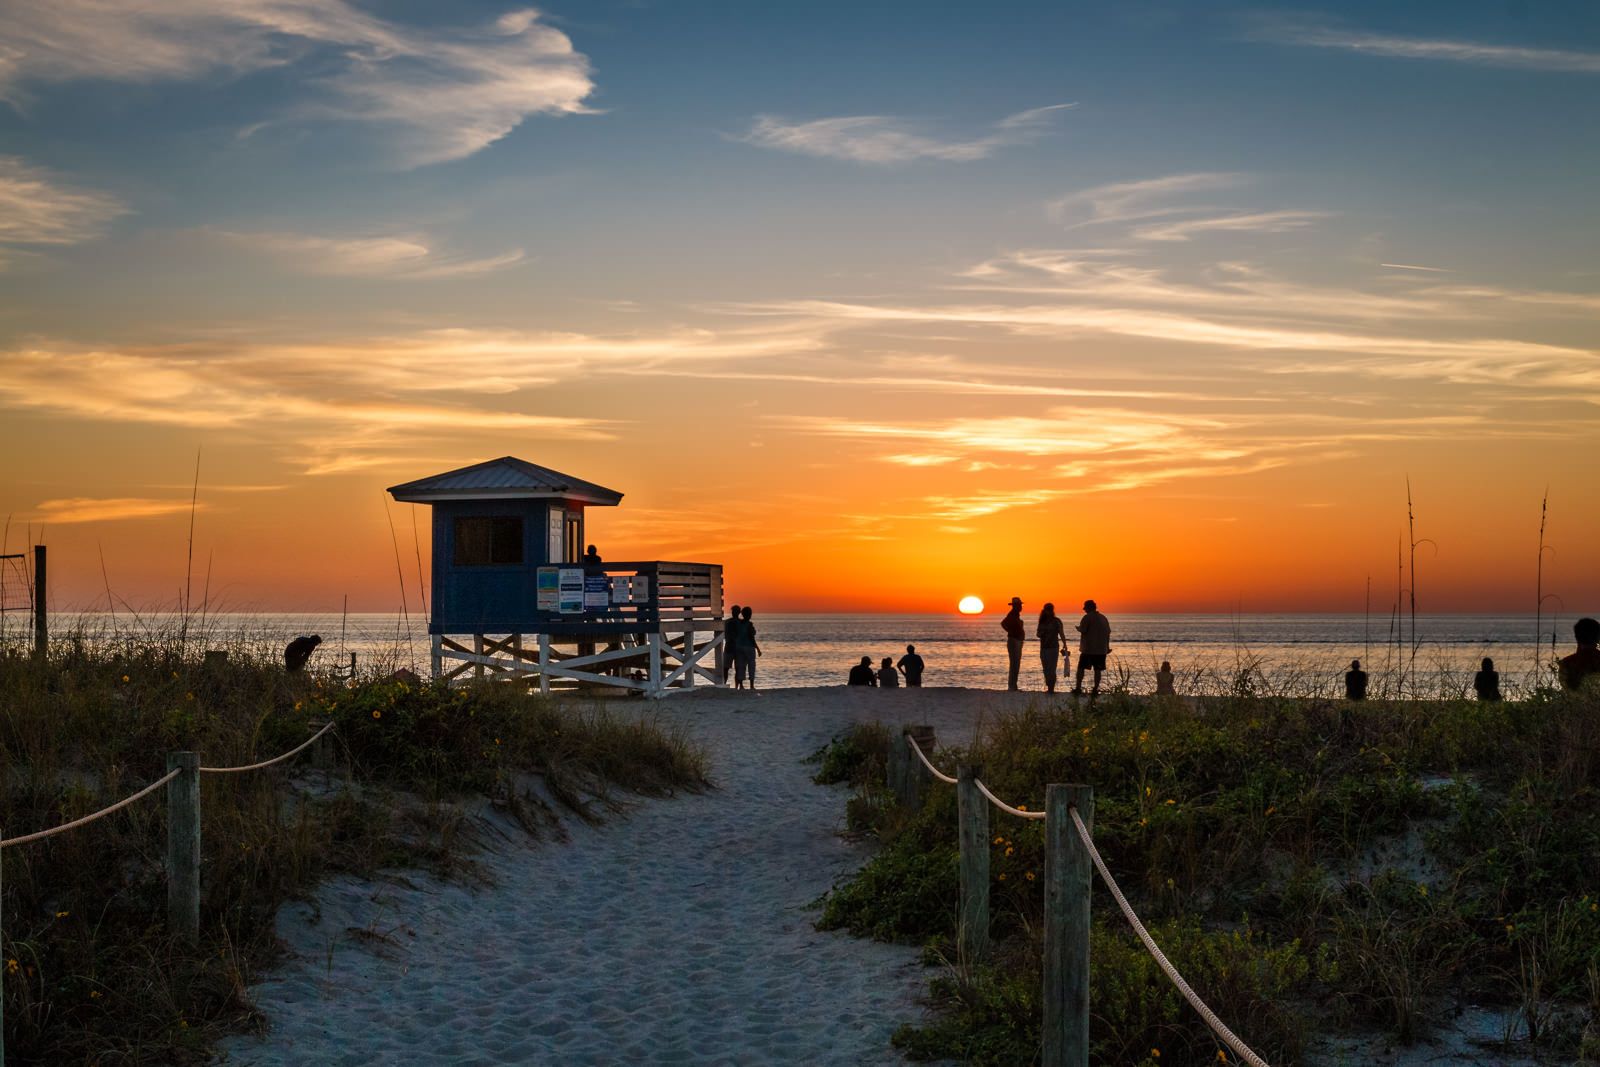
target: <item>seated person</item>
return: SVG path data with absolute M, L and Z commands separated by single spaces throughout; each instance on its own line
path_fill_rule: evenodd
M 1479 700 L 1497 702 L 1503 699 L 1499 685 L 1499 675 L 1491 658 L 1486 657 L 1481 660 L 1481 668 L 1474 677 L 1474 686 Z
M 1350 669 L 1345 676 L 1346 694 L 1348 699 L 1352 701 L 1361 701 L 1365 699 L 1368 685 L 1368 674 L 1361 669 L 1360 660 L 1352 660 Z
M 850 669 L 848 681 L 849 686 L 869 686 L 876 687 L 877 679 L 873 669 L 870 656 L 863 656 L 860 662 Z
M 1600 628 L 1600 622 L 1590 616 L 1578 620 L 1574 626 L 1574 635 L 1577 646 L 1576 652 L 1559 660 L 1560 677 L 1563 688 L 1570 691 L 1576 691 L 1584 687 L 1586 680 L 1600 676 Z
M 1161 696 L 1175 696 L 1174 677 L 1169 661 L 1163 661 L 1159 670 L 1156 674 L 1156 680 L 1157 684 L 1156 695 Z
M 880 668 L 877 674 L 880 688 L 891 688 L 898 687 L 899 681 L 899 674 L 893 663 L 892 657 L 884 657 Z

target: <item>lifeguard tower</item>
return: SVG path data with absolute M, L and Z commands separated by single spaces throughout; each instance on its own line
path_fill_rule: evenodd
M 658 561 L 583 564 L 586 511 L 620 504 L 622 493 L 508 455 L 389 488 L 396 501 L 431 504 L 433 613 L 430 621 L 432 674 L 453 682 L 489 677 L 537 683 L 542 692 L 591 686 L 618 687 L 658 697 L 688 690 L 699 681 L 723 685 L 723 609 L 721 565 Z

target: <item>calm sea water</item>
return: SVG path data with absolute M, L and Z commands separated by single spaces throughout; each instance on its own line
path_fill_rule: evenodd
M 1404 692 L 1432 696 L 1470 693 L 1472 676 L 1484 656 L 1495 659 L 1508 696 L 1524 691 L 1536 677 L 1547 685 L 1550 675 L 1536 676 L 1536 657 L 1549 661 L 1552 618 L 1543 617 L 1541 646 L 1536 650 L 1532 615 L 1425 615 L 1417 619 L 1417 646 L 1413 655 L 1409 619 L 1398 647 L 1387 620 L 1342 614 L 1268 615 L 1112 615 L 1113 648 L 1106 685 L 1122 684 L 1135 692 L 1151 692 L 1158 663 L 1169 659 L 1184 693 L 1223 693 L 1243 683 L 1257 692 L 1317 695 L 1342 693 L 1342 676 L 1351 658 L 1362 658 L 1370 674 L 1373 695 Z M 843 684 L 850 666 L 867 654 L 877 663 L 913 642 L 927 663 L 925 685 L 1004 688 L 1006 661 L 999 615 L 756 615 L 762 649 L 758 679 L 765 688 Z M 324 639 L 317 662 L 344 662 L 353 651 L 362 670 L 409 665 L 426 674 L 429 642 L 424 619 L 386 614 L 336 614 L 253 613 L 217 615 L 190 624 L 196 641 L 215 647 L 244 643 L 272 653 L 297 634 L 318 632 Z M 55 618 L 53 628 L 58 635 L 78 630 L 96 640 L 177 632 L 176 619 L 88 614 Z M 1022 685 L 1033 690 L 1044 688 L 1035 642 L 1024 653 Z M 25 638 L 27 618 L 12 614 L 0 617 L 0 635 L 13 641 Z M 1570 617 L 1554 622 L 1559 650 L 1570 651 Z M 1025 616 L 1031 634 L 1036 617 Z M 1075 618 L 1067 617 L 1069 639 Z

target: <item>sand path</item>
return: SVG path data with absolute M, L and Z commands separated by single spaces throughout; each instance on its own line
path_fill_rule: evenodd
M 919 1017 L 929 972 L 916 963 L 917 951 L 814 930 L 811 902 L 868 856 L 867 847 L 840 839 L 844 790 L 815 786 L 801 760 L 853 720 L 932 721 L 946 737 L 970 736 L 974 714 L 1000 695 L 967 690 L 853 691 L 842 688 L 776 691 L 759 697 L 710 690 L 648 706 L 619 702 L 618 713 L 651 714 L 681 725 L 709 749 L 717 791 L 644 803 L 600 828 L 574 825 L 569 843 L 510 846 L 486 857 L 496 885 L 483 891 L 414 877 L 410 885 L 339 880 L 323 886 L 313 903 L 283 908 L 278 928 L 294 957 L 250 992 L 272 1028 L 265 1039 L 241 1037 L 224 1042 L 228 1062 L 242 1064 L 868 1064 L 900 1062 L 888 1042 L 896 1026 Z

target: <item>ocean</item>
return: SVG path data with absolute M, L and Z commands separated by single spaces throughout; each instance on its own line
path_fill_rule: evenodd
M 1550 685 L 1549 661 L 1552 628 L 1561 654 L 1571 650 L 1571 618 L 1543 616 L 1537 648 L 1533 615 L 1418 615 L 1414 649 L 1409 618 L 1398 641 L 1387 616 L 1371 619 L 1351 614 L 1112 614 L 1112 647 L 1105 687 L 1120 685 L 1135 693 L 1151 692 L 1160 661 L 1171 661 L 1180 693 L 1217 694 L 1239 690 L 1305 696 L 1342 694 L 1342 676 L 1351 659 L 1361 658 L 1371 676 L 1371 695 L 1470 696 L 1472 677 L 1483 657 L 1495 659 L 1507 697 L 1525 693 L 1535 682 Z M 757 681 L 765 688 L 844 684 L 849 668 L 864 656 L 897 658 L 913 643 L 927 664 L 924 685 L 1005 688 L 1006 656 L 998 615 L 759 614 L 754 617 L 762 650 Z M 426 675 L 429 644 L 425 619 L 391 614 L 287 613 L 229 613 L 190 621 L 191 639 L 216 648 L 242 642 L 272 653 L 297 634 L 321 634 L 317 663 L 343 663 L 355 651 L 360 670 L 408 666 Z M 52 631 L 62 637 L 76 630 L 95 640 L 177 632 L 174 616 L 136 618 L 124 613 L 53 616 Z M 26 641 L 28 619 L 18 612 L 0 616 L 0 640 Z M 1025 689 L 1044 689 L 1035 642 L 1025 652 L 1021 682 Z M 1064 616 L 1075 665 L 1074 617 Z M 1030 635 L 1037 616 L 1025 615 Z

